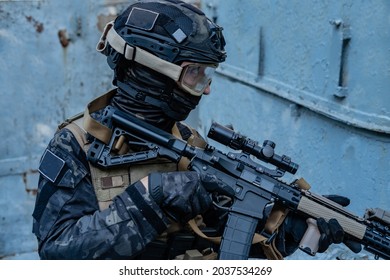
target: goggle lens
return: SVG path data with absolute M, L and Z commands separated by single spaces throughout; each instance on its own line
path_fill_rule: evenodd
M 183 71 L 179 83 L 179 85 L 188 91 L 193 95 L 199 96 L 202 95 L 207 86 L 209 85 L 216 70 L 217 65 L 209 64 L 208 65 L 204 64 L 190 64 L 183 67 Z

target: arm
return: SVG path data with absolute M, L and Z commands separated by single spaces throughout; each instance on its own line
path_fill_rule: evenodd
M 64 160 L 65 164 L 54 183 L 43 175 L 40 176 L 37 199 L 34 214 L 33 232 L 37 235 L 39 246 L 39 254 L 42 259 L 93 259 L 116 258 L 128 258 L 136 255 L 151 241 L 157 237 L 167 226 L 168 222 L 160 208 L 150 197 L 142 182 L 138 182 L 130 186 L 122 193 L 116 197 L 108 209 L 99 212 L 96 198 L 89 174 L 88 164 L 85 159 L 85 155 L 70 132 L 65 129 L 55 135 L 48 148 L 53 154 Z M 148 214 L 142 214 L 141 211 L 146 209 Z M 135 204 L 135 198 L 140 199 Z

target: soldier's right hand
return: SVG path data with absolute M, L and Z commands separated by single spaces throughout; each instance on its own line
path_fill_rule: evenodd
M 148 177 L 148 189 L 151 196 L 166 212 L 170 217 L 177 221 L 184 223 L 196 216 L 203 213 L 211 206 L 212 202 L 210 193 L 203 187 L 201 178 L 196 171 L 176 171 L 175 172 L 157 173 L 151 173 Z

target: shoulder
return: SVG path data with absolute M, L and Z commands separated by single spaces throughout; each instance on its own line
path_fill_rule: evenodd
M 34 218 L 33 231 L 40 240 L 44 239 L 57 220 L 62 209 L 75 195 L 77 189 L 81 189 L 88 190 L 87 186 L 80 188 L 81 184 L 85 184 L 89 181 L 82 180 L 89 174 L 89 169 L 85 154 L 72 133 L 66 129 L 61 129 L 55 133 L 44 152 L 41 158 L 38 169 L 40 175 L 38 183 L 38 190 L 35 207 L 32 215 Z
M 74 187 L 88 172 L 88 164 L 85 153 L 79 144 L 72 132 L 65 128 L 56 132 L 53 138 L 52 138 L 43 154 L 39 166 L 39 173 L 54 184 L 61 186 Z
M 70 130 L 65 127 L 65 128 L 62 129 L 57 131 L 49 143 L 48 148 L 54 151 L 58 150 L 59 154 L 63 151 L 66 153 L 71 153 L 75 154 L 79 156 L 83 153 L 83 149 L 82 148 L 78 142 L 75 136 Z

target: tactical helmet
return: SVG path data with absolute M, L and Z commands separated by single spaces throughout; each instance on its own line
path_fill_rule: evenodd
M 169 78 L 174 82 L 169 84 L 162 90 L 163 94 L 148 94 L 148 103 L 166 109 L 168 115 L 171 108 L 165 105 L 171 97 L 167 96 L 174 87 L 179 86 L 180 90 L 199 97 L 203 92 L 206 83 L 210 83 L 209 73 L 213 72 L 218 65 L 226 59 L 226 53 L 224 49 L 225 43 L 221 28 L 207 18 L 203 12 L 194 6 L 178 0 L 165 0 L 163 1 L 140 1 L 131 5 L 112 22 L 108 23 L 96 49 L 106 55 L 108 64 L 115 72 L 114 84 L 126 91 L 130 91 L 123 82 L 123 70 L 127 71 L 130 62 L 142 68 L 152 70 L 152 74 L 142 72 L 143 76 L 148 76 L 146 80 L 161 79 L 161 75 Z M 184 81 L 183 76 L 194 70 L 196 66 L 196 71 L 203 71 L 202 78 L 195 81 L 194 85 Z M 183 62 L 195 62 L 185 69 L 180 66 Z M 173 114 L 176 119 L 183 118 Z M 137 88 L 138 97 L 141 90 Z

